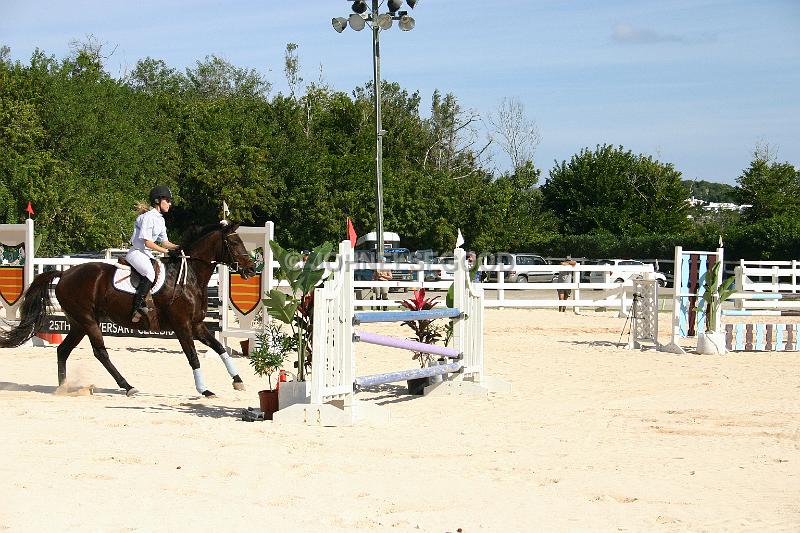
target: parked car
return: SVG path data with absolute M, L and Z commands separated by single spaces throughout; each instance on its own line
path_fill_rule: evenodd
M 611 259 L 607 260 L 601 260 L 596 263 L 599 265 L 609 265 L 609 271 L 595 271 L 589 272 L 589 281 L 593 283 L 602 283 L 606 282 L 623 283 L 633 279 L 643 279 L 643 274 L 635 272 L 621 270 L 615 267 L 636 266 L 643 266 L 647 265 L 643 261 L 624 259 Z M 666 284 L 666 277 L 663 273 L 655 271 L 654 276 L 659 286 L 664 287 Z
M 422 250 L 418 250 L 413 252 L 412 257 L 414 262 L 418 262 L 429 263 L 434 262 L 436 258 L 436 251 L 432 249 L 424 249 Z
M 442 256 L 434 259 L 432 264 L 441 265 L 441 268 L 437 268 L 433 270 L 429 271 L 431 275 L 429 279 L 436 281 L 453 281 L 454 279 L 455 261 L 453 256 Z
M 596 273 L 589 271 L 580 271 L 580 282 L 583 283 L 597 282 L 595 277 Z M 597 266 L 603 264 L 603 261 L 600 260 L 587 259 L 580 261 L 580 266 Z M 600 272 L 601 276 L 604 273 Z
M 496 253 L 487 257 L 485 263 L 488 266 L 502 265 L 501 268 L 505 275 L 504 280 L 518 283 L 537 282 L 552 282 L 557 275 L 556 270 L 532 270 L 531 267 L 538 267 L 550 264 L 541 256 L 536 254 L 520 253 Z M 485 281 L 493 282 L 497 280 L 497 271 L 485 271 Z

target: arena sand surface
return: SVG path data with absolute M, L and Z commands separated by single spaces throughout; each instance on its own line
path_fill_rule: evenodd
M 205 401 L 195 393 L 189 368 L 175 341 L 108 339 L 111 358 L 141 393 L 130 399 L 120 392 L 83 341 L 68 363 L 72 385 L 95 385 L 94 396 L 57 396 L 55 347 L 0 350 L 0 480 L 0 530 L 21 531 L 452 531 L 796 531 L 800 529 L 800 353 L 734 354 L 720 357 L 629 351 L 616 345 L 624 322 L 613 313 L 560 314 L 549 310 L 487 310 L 486 331 L 487 372 L 513 383 L 514 393 L 477 398 L 405 396 L 399 383 L 363 395 L 391 409 L 391 423 L 381 427 L 321 428 L 240 421 L 240 409 L 257 405 L 257 391 L 265 385 L 241 358 L 236 360 L 249 390 L 235 392 L 218 357 L 202 359 L 206 381 L 219 398 Z M 409 355 L 387 349 L 363 346 L 359 374 L 414 367 Z M 373 330 L 402 335 L 399 325 L 381 325 Z M 665 333 L 669 316 L 661 314 Z

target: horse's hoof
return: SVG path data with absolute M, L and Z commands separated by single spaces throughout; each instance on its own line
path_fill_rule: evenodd
M 132 387 L 126 391 L 126 395 L 129 397 L 131 397 L 135 395 L 140 391 L 134 387 Z
M 243 391 L 247 390 L 246 389 L 245 384 L 242 382 L 233 382 L 233 386 L 234 390 Z
M 202 395 L 207 398 L 216 398 L 216 395 L 212 392 L 208 390 L 206 390 L 202 392 Z

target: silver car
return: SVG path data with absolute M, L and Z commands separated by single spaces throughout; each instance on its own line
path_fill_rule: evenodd
M 515 254 L 509 253 L 497 253 L 491 255 L 486 258 L 486 265 L 491 266 L 498 265 L 504 274 L 504 280 L 519 283 L 535 283 L 552 282 L 557 274 L 556 270 L 532 270 L 531 267 L 541 267 L 549 264 L 542 256 L 534 254 L 522 253 Z M 497 281 L 497 272 L 486 271 L 486 281 Z

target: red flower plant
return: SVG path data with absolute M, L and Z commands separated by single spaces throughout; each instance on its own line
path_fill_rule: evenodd
M 434 344 L 442 338 L 442 329 L 434 325 L 432 320 L 417 320 L 415 321 L 406 321 L 401 323 L 411 328 L 415 334 L 414 340 L 427 344 Z M 413 290 L 413 298 L 401 301 L 401 304 L 407 309 L 414 311 L 420 311 L 432 309 L 437 303 L 438 296 L 430 298 L 425 298 L 425 288 L 417 290 Z M 415 352 L 413 358 L 419 361 L 422 367 L 428 366 L 433 357 L 430 353 Z
M 439 296 L 436 296 L 432 298 L 425 298 L 425 289 L 423 288 L 418 290 L 414 289 L 413 292 L 414 297 L 407 300 L 401 301 L 401 304 L 408 309 L 414 311 L 428 310 L 434 307 Z

